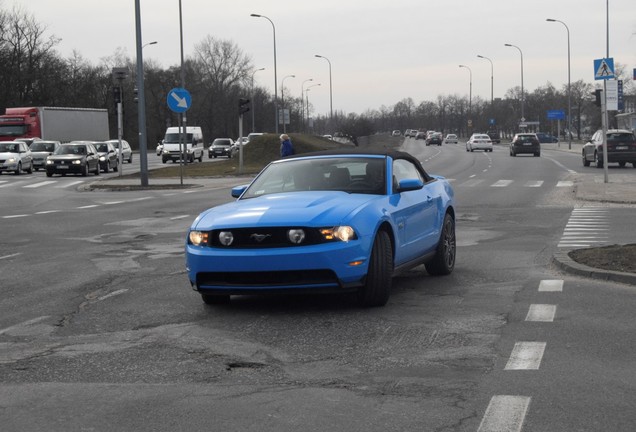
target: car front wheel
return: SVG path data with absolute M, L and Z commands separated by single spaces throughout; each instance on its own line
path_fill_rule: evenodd
M 370 258 L 365 284 L 361 289 L 358 295 L 359 303 L 363 306 L 371 307 L 384 306 L 388 301 L 390 294 L 392 282 L 393 258 L 390 238 L 386 231 L 379 231 L 375 238 Z
M 597 168 L 603 168 L 603 162 L 602 155 L 598 155 L 600 154 L 597 152 L 595 154 L 595 163 Z
M 584 167 L 588 167 L 590 166 L 590 162 L 591 161 L 587 160 L 585 153 L 582 153 L 582 162 Z
M 444 218 L 442 229 L 442 231 L 435 256 L 432 260 L 425 264 L 425 267 L 429 274 L 434 275 L 448 275 L 453 271 L 456 257 L 456 247 L 455 222 L 451 215 L 447 213 Z

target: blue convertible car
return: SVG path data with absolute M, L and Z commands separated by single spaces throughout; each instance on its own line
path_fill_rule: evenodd
M 356 150 L 336 150 L 297 155 L 272 162 L 248 185 L 237 187 L 231 191 L 236 201 L 206 210 L 197 217 L 190 227 L 186 242 L 186 268 L 192 287 L 201 294 L 205 304 L 225 303 L 233 295 L 281 292 L 357 292 L 359 303 L 366 306 L 383 306 L 389 300 L 393 276 L 398 272 L 424 263 L 430 275 L 449 275 L 454 268 L 456 252 L 454 195 L 452 188 L 444 178 L 427 174 L 417 159 L 407 153 L 397 151 L 367 152 Z

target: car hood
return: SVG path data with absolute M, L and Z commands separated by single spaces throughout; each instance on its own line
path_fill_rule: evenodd
M 31 151 L 32 156 L 47 156 L 52 155 L 52 152 L 42 151 Z
M 342 223 L 372 201 L 380 199 L 384 196 L 365 194 L 350 194 L 343 192 L 330 192 L 319 191 L 315 192 L 298 192 L 282 194 L 273 194 L 260 197 L 241 200 L 209 209 L 202 213 L 193 223 L 193 228 L 204 230 L 250 226 L 285 226 L 289 225 L 310 226 L 336 225 Z
M 19 154 L 14 152 L 0 152 L 0 158 L 5 159 L 16 157 L 18 157 Z
M 73 160 L 82 159 L 85 155 L 65 154 L 63 155 L 52 155 L 48 157 L 54 160 Z

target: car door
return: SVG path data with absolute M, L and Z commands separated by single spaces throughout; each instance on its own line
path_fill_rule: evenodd
M 394 204 L 393 214 L 394 222 L 398 229 L 398 242 L 396 249 L 395 264 L 399 265 L 415 259 L 434 247 L 438 241 L 437 218 L 437 201 L 425 183 L 422 189 L 399 192 L 393 191 L 392 203 Z M 394 188 L 398 185 L 401 180 L 410 179 L 419 179 L 424 181 L 419 171 L 410 161 L 398 159 L 393 161 L 393 167 L 392 171 Z
M 26 143 L 22 142 L 19 144 L 20 160 L 21 158 L 23 168 L 25 169 L 32 167 L 32 155 L 29 147 Z

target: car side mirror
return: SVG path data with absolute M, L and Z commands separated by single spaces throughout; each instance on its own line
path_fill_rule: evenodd
M 397 189 L 397 192 L 402 192 L 422 189 L 424 185 L 423 181 L 420 179 L 404 179 L 399 181 Z
M 233 188 L 232 188 L 231 192 L 231 196 L 235 198 L 239 198 L 247 188 L 249 186 L 247 185 L 241 185 Z

